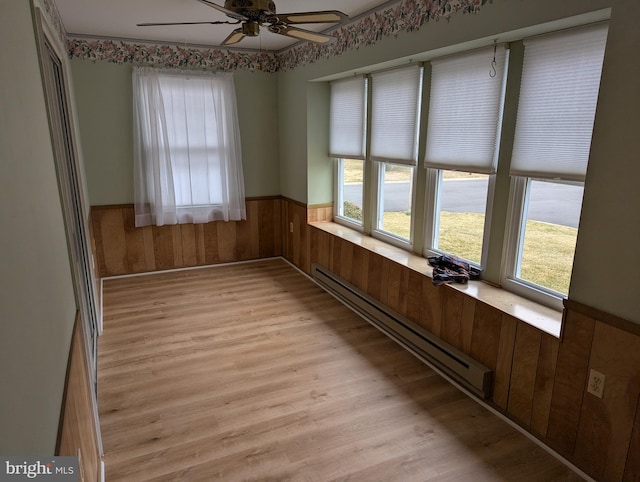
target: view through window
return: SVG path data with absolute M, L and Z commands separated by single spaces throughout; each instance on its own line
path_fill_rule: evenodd
M 361 160 L 341 159 L 339 165 L 341 181 L 339 188 L 341 192 L 341 203 L 338 215 L 356 223 L 361 225 L 363 222 L 363 197 L 364 175 L 364 162 Z
M 477 264 L 481 264 L 485 222 L 485 217 L 489 180 L 489 175 L 454 171 L 440 171 L 438 208 L 437 213 L 437 225 L 435 247 L 440 250 L 463 258 Z
M 413 167 L 388 163 L 380 163 L 380 185 L 379 189 L 380 195 L 380 201 L 379 216 L 377 228 L 394 236 L 407 240 L 411 239 L 411 218 L 412 192 L 414 171 Z
M 516 276 L 521 279 L 566 295 L 568 292 L 577 236 L 583 191 L 583 186 L 531 179 L 529 182 L 523 217 L 525 221 L 520 252 L 518 254 L 518 259 Z

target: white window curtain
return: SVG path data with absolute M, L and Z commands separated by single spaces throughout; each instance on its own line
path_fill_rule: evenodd
M 239 220 L 246 219 L 246 214 L 240 138 L 233 76 L 229 74 L 144 68 L 133 68 L 134 116 L 134 174 L 135 226 Z
M 562 179 L 569 181 L 584 181 L 588 160 L 608 28 L 605 24 L 546 35 L 525 41 L 525 52 L 511 170 L 513 176 Z
M 485 48 L 432 61 L 432 67 L 425 166 L 433 168 L 490 174 L 495 173 L 500 131 L 507 52 L 503 44 L 495 48 L 495 67 L 492 71 L 492 62 L 494 58 L 494 47 Z
M 359 76 L 336 81 L 331 83 L 330 120 L 330 157 L 337 158 L 343 158 L 364 160 L 365 156 L 366 98 L 366 78 Z
M 371 79 L 372 98 L 371 153 L 371 159 L 377 161 L 386 161 L 415 166 L 417 164 L 418 136 L 423 67 L 416 65 L 372 74 Z

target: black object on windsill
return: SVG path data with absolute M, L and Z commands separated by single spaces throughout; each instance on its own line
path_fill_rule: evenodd
M 449 255 L 444 255 L 440 256 L 427 257 L 429 265 L 433 267 L 433 274 L 432 281 L 434 285 L 439 285 L 449 283 L 453 283 L 466 284 L 470 279 L 475 280 L 480 278 L 480 270 L 469 265 L 469 263 L 457 257 Z

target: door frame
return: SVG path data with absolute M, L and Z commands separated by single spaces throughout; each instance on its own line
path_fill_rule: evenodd
M 97 340 L 102 331 L 102 318 L 97 296 L 96 279 L 89 235 L 89 224 L 83 188 L 83 174 L 79 161 L 79 146 L 75 129 L 76 125 L 73 118 L 74 110 L 69 82 L 67 55 L 56 34 L 50 27 L 44 14 L 39 7 L 35 7 L 35 29 L 42 80 L 63 216 L 76 304 L 84 330 L 84 352 L 88 369 L 93 415 L 100 458 L 103 452 L 97 402 Z

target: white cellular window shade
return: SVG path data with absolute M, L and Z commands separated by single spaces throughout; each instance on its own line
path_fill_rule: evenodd
M 331 83 L 330 122 L 330 156 L 334 158 L 343 158 L 364 160 L 365 156 L 366 106 L 366 79 L 362 77 L 354 77 L 337 81 Z
M 490 174 L 495 174 L 503 99 L 505 71 L 507 52 L 504 46 L 497 46 L 495 54 L 495 70 L 490 70 L 494 55 L 493 47 L 460 54 L 432 61 L 432 67 L 425 166 L 431 168 Z M 491 77 L 490 72 L 495 72 L 495 76 Z
M 420 112 L 420 103 L 422 79 L 422 66 L 414 66 L 377 73 L 371 76 L 372 101 L 371 150 L 370 159 L 377 161 L 387 161 L 416 166 L 417 162 L 417 149 L 418 123 Z
M 589 154 L 608 27 L 603 24 L 543 36 L 525 41 L 525 52 L 511 169 L 511 175 L 518 176 L 576 181 L 584 181 Z

